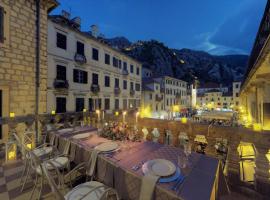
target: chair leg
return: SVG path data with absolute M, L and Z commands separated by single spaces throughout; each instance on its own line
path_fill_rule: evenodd
M 27 180 L 29 176 L 30 170 L 30 166 L 28 166 L 27 173 L 22 186 L 21 191 L 22 192 L 26 183 Z
M 43 188 L 44 182 L 44 178 L 42 175 L 41 180 L 41 184 L 39 193 L 38 198 L 38 200 L 42 199 L 41 198 Z
M 26 173 L 28 166 L 28 164 L 27 159 L 24 164 L 24 168 L 20 179 L 21 184 L 23 182 L 23 178 L 25 174 L 25 171 Z
M 38 182 L 38 174 L 36 174 L 34 185 L 34 189 L 33 187 L 29 200 L 31 200 L 33 196 L 34 192 L 36 189 Z

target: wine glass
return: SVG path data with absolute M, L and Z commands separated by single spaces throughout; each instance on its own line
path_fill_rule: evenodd
M 189 143 L 185 143 L 184 148 L 184 152 L 186 156 L 187 160 L 187 164 L 189 165 L 190 164 L 189 161 L 189 156 L 190 156 L 192 151 L 192 147 L 191 143 L 187 142 Z
M 184 155 L 179 155 L 178 158 L 178 162 L 177 163 L 180 168 L 181 169 L 182 169 L 186 168 L 187 164 L 187 157 Z

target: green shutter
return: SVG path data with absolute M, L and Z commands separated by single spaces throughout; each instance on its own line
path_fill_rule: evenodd
M 4 8 L 0 6 L 0 42 L 3 43 L 4 41 Z

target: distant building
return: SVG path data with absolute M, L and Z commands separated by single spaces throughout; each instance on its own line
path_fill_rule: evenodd
M 199 84 L 198 89 L 197 87 L 197 92 L 198 94 L 202 94 L 210 90 L 217 89 L 222 92 L 228 92 L 229 88 L 220 84 L 209 82 L 207 83 Z
M 270 32 L 270 17 L 270 1 L 268 1 L 266 7 L 264 15 L 261 22 L 251 54 L 249 58 L 248 67 L 242 84 L 240 97 L 241 99 L 241 103 L 246 120 L 250 125 L 255 124 L 265 130 L 270 130 L 270 73 L 269 60 L 270 54 L 269 50 L 270 46 L 270 38 L 269 40 Z
M 188 107 L 187 88 L 187 82 L 182 80 L 167 76 L 155 77 L 151 77 L 153 74 L 151 70 L 143 68 L 143 80 L 142 103 L 143 107 L 151 107 L 152 112 L 162 112 L 162 115 L 164 115 L 164 112 L 171 117 L 174 113 L 185 112 Z
M 161 89 L 161 84 L 153 79 L 151 78 L 146 79 L 143 79 L 142 96 L 141 102 L 142 108 L 141 113 L 142 111 L 142 116 L 148 117 L 152 116 L 159 117 L 162 115 L 164 115 L 164 90 Z
M 67 12 L 63 12 L 62 15 L 49 16 L 48 27 L 48 60 L 47 111 L 50 112 L 55 109 L 57 113 L 69 111 L 81 111 L 84 109 L 91 111 L 100 110 L 104 110 L 109 113 L 120 110 L 134 110 L 139 108 L 141 97 L 141 63 L 106 44 L 100 35 L 97 25 L 91 26 L 91 31 L 85 32 L 80 30 L 81 25 L 78 17 L 71 19 Z

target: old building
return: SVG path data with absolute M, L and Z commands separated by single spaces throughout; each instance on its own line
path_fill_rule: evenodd
M 147 108 L 147 114 L 149 114 L 149 109 L 150 109 L 153 117 L 159 117 L 163 118 L 172 117 L 182 112 L 186 112 L 188 107 L 188 103 L 187 90 L 187 82 L 182 80 L 167 76 L 153 77 L 153 73 L 150 69 L 143 68 L 142 71 L 143 80 L 142 103 L 142 111 L 146 111 Z
M 143 79 L 142 95 L 141 104 L 142 107 L 140 111 L 141 113 L 141 117 L 152 117 L 159 118 L 165 115 L 164 106 L 164 91 L 161 87 L 160 83 L 151 78 L 146 78 L 148 79 Z
M 37 1 L 33 0 L 18 0 L 14 1 L 6 0 L 1 0 L 0 5 L 0 87 L 1 117 L 8 117 L 11 112 L 16 116 L 46 112 L 47 65 L 47 13 L 57 5 L 56 1 L 52 0 Z M 7 129 L 5 126 L 1 128 L 0 139 L 7 139 Z
M 270 20 L 270 3 L 268 0 L 265 12 L 260 25 L 249 60 L 248 67 L 241 89 L 241 94 L 240 94 L 243 110 L 246 115 L 245 117 L 250 125 L 255 125 L 260 127 L 266 130 L 270 130 L 270 70 L 269 63 L 270 55 L 269 51 L 270 45 L 269 36 L 270 30 L 269 26 Z
M 81 111 L 85 109 L 92 111 L 99 109 L 104 110 L 109 113 L 120 110 L 132 110 L 136 109 L 140 106 L 141 92 L 141 64 L 137 61 L 106 44 L 104 40 L 99 34 L 97 26 L 93 25 L 89 31 L 85 32 L 80 29 L 80 17 L 71 18 L 69 13 L 63 11 L 61 15 L 49 16 L 48 31 L 49 40 L 48 41 L 48 92 L 47 97 L 48 101 L 47 108 L 48 113 L 54 110 L 59 113 L 69 111 Z

